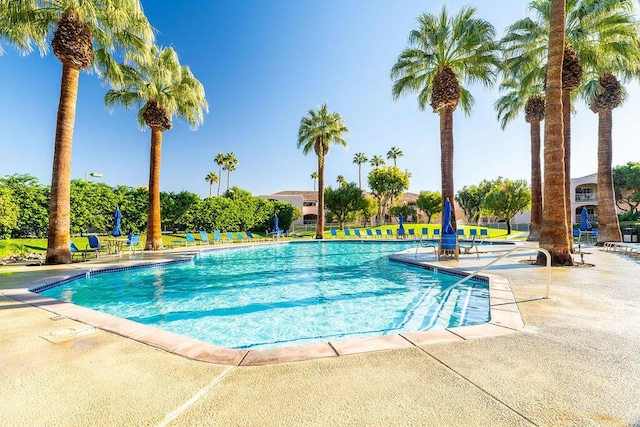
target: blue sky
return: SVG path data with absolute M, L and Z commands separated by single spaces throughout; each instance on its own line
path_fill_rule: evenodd
M 234 152 L 239 160 L 238 169 L 231 174 L 231 183 L 259 195 L 290 189 L 313 190 L 311 175 L 318 165 L 313 152 L 306 156 L 296 147 L 298 125 L 307 111 L 327 102 L 330 110 L 341 114 L 349 131 L 347 149 L 334 145 L 327 156 L 325 175 L 327 184 L 334 186 L 339 173 L 349 181 L 358 182 L 358 167 L 351 162 L 356 152 L 384 156 L 393 145 L 399 147 L 404 153 L 397 166 L 412 173 L 409 191 L 440 190 L 439 117 L 430 111 L 419 112 L 415 96 L 407 95 L 396 102 L 392 101 L 389 72 L 421 12 L 438 13 L 443 2 L 404 0 L 400 2 L 389 0 L 327 0 L 314 2 L 287 0 L 144 1 L 145 13 L 158 32 L 157 43 L 162 46 L 171 45 L 205 87 L 210 108 L 203 125 L 192 132 L 185 123 L 175 119 L 173 129 L 163 134 L 161 184 L 162 191 L 191 191 L 206 197 L 210 188 L 204 179 L 209 171 L 219 172 L 214 160 L 217 153 Z M 6 51 L 0 58 L 0 81 L 4 82 L 0 97 L 0 176 L 27 172 L 49 185 L 51 177 L 56 112 L 59 95 L 61 64 L 53 54 L 20 56 L 9 46 L 3 45 Z M 72 161 L 72 178 L 83 178 L 86 172 L 101 172 L 106 184 L 135 186 L 148 184 L 150 132 L 138 129 L 134 111 L 117 108 L 111 113 L 104 106 L 103 99 L 106 89 L 95 75 L 83 73 L 80 79 Z M 471 86 L 477 104 L 469 117 L 458 111 L 454 115 L 454 182 L 456 189 L 500 176 L 530 181 L 530 150 L 529 127 L 521 116 L 501 131 L 493 107 L 499 92 Z M 614 111 L 613 165 L 640 160 L 637 113 L 640 109 L 640 88 L 636 82 L 628 86 L 630 96 L 626 104 Z M 580 177 L 597 171 L 597 117 L 579 100 L 572 121 L 572 177 Z M 526 15 L 528 1 L 483 0 L 475 3 L 479 16 L 493 23 L 500 38 L 506 26 Z M 470 1 L 444 1 L 452 15 Z M 363 185 L 370 167 L 363 164 Z M 226 187 L 226 174 L 223 170 L 222 187 Z

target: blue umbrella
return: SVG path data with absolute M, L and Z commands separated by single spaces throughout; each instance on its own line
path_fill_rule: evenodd
M 583 231 L 591 230 L 593 228 L 592 227 L 588 219 L 588 213 L 586 207 L 583 207 L 581 214 L 581 221 L 580 230 Z
M 277 232 L 279 230 L 278 225 L 278 218 L 276 214 L 274 217 L 274 231 Z
M 403 220 L 403 215 L 404 214 L 400 213 L 399 218 L 399 222 L 398 235 L 404 235 L 405 229 L 404 231 Z
M 452 210 L 452 205 L 448 197 L 445 201 L 443 215 L 443 222 L 444 226 L 442 234 L 455 234 L 455 233 L 451 224 Z
M 123 234 L 120 227 L 122 216 L 121 212 L 120 212 L 119 208 L 117 208 L 113 215 L 114 221 L 114 228 L 111 234 L 111 235 L 115 237 L 119 237 Z

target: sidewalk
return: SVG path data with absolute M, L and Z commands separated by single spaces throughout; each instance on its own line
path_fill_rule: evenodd
M 587 248 L 584 259 L 596 267 L 553 268 L 550 299 L 544 299 L 545 269 L 516 262 L 527 257 L 519 254 L 488 270 L 509 280 L 525 325 L 523 331 L 502 336 L 426 345 L 418 347 L 256 367 L 230 367 L 194 361 L 76 322 L 0 295 L 0 426 L 45 425 L 386 425 L 456 426 L 583 425 L 640 425 L 640 263 L 596 248 Z M 0 268 L 0 292 L 38 278 L 54 270 L 65 271 L 86 266 L 75 264 L 69 266 Z M 461 262 L 447 261 L 446 266 L 472 267 L 486 264 L 492 258 L 483 253 L 479 262 L 473 254 L 461 257 Z

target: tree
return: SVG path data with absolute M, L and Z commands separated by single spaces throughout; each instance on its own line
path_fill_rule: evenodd
M 389 212 L 391 216 L 395 217 L 399 220 L 401 214 L 406 221 L 410 218 L 416 218 L 417 214 L 416 208 L 408 204 L 400 203 L 395 203 L 390 207 Z
M 46 237 L 48 223 L 49 189 L 47 186 L 41 185 L 36 177 L 29 175 L 14 174 L 0 179 L 0 185 L 4 186 L 10 190 L 12 194 L 12 201 L 18 205 L 20 214 L 17 220 L 17 225 L 12 231 L 12 237 Z
M 203 122 L 203 115 L 208 109 L 204 88 L 200 82 L 194 77 L 189 68 L 180 64 L 177 54 L 171 47 L 160 49 L 153 45 L 146 54 L 127 54 L 127 65 L 123 65 L 125 77 L 122 85 L 117 85 L 105 94 L 105 103 L 111 107 L 119 103 L 126 108 L 133 106 L 141 107 L 137 115 L 139 127 L 148 126 L 151 130 L 151 142 L 149 184 L 149 193 L 146 250 L 158 250 L 163 248 L 161 229 L 160 182 L 161 149 L 163 133 L 173 127 L 172 118 L 176 116 L 184 120 L 194 129 Z
M 70 187 L 72 142 L 80 71 L 91 68 L 107 81 L 118 81 L 122 76 L 112 56 L 116 52 L 142 49 L 153 40 L 153 31 L 144 14 L 139 0 L 88 0 L 84 1 L 64 0 L 18 1 L 0 1 L 0 37 L 24 51 L 31 50 L 31 42 L 37 45 L 42 53 L 46 53 L 45 42 L 52 34 L 51 43 L 54 53 L 62 64 L 61 89 L 57 114 L 52 172 L 47 251 L 45 262 L 49 264 L 71 263 L 71 257 L 69 245 L 70 233 Z
M 336 182 L 341 186 L 346 186 L 347 184 L 347 182 L 343 175 L 338 175 Z
M 305 117 L 301 118 L 298 134 L 297 148 L 302 148 L 304 156 L 313 150 L 318 158 L 318 207 L 317 218 L 316 239 L 324 239 L 324 174 L 325 158 L 332 144 L 339 144 L 345 147 L 348 145 L 342 136 L 349 132 L 344 124 L 342 116 L 337 113 L 329 113 L 326 102 L 315 111 L 310 109 Z
M 0 239 L 5 239 L 10 237 L 12 232 L 17 226 L 19 213 L 20 213 L 18 205 L 12 200 L 12 194 L 10 189 L 0 184 Z
M 325 191 L 325 203 L 327 211 L 333 215 L 339 223 L 341 229 L 344 229 L 344 225 L 347 218 L 351 215 L 362 210 L 365 206 L 364 197 L 361 190 L 357 186 L 355 183 L 346 183 L 335 189 L 328 187 Z
M 442 212 L 442 197 L 439 192 L 421 191 L 416 199 L 416 203 L 419 209 L 423 211 L 427 217 L 427 223 L 430 223 L 432 216 L 436 215 Z
M 625 165 L 616 166 L 613 170 L 613 178 L 616 202 L 617 207 L 622 211 L 630 214 L 629 216 L 634 217 L 638 212 L 638 208 L 640 205 L 640 163 L 636 162 L 629 162 Z
M 367 162 L 368 160 L 367 156 L 364 153 L 360 152 L 354 155 L 353 159 L 353 163 L 358 165 L 358 184 L 360 189 L 362 188 L 361 181 L 361 166 L 362 164 Z
M 491 188 L 482 201 L 481 209 L 489 214 L 505 220 L 507 225 L 507 234 L 511 234 L 511 220 L 516 214 L 524 212 L 529 209 L 531 201 L 531 193 L 528 185 L 526 181 L 522 180 L 511 181 L 507 179 L 498 178 L 496 181 L 491 183 Z
M 227 191 L 229 190 L 230 186 L 230 173 L 236 169 L 239 162 L 239 161 L 233 152 L 232 152 L 225 155 L 224 162 L 222 168 L 222 169 L 227 170 Z
M 371 223 L 371 218 L 376 215 L 378 209 L 378 205 L 375 199 L 371 197 L 364 197 L 363 202 L 363 206 L 361 212 L 364 222 L 363 226 L 366 226 L 367 223 Z
M 385 161 L 384 160 L 381 156 L 375 155 L 371 158 L 370 163 L 370 165 L 374 168 L 378 168 L 385 165 Z
M 569 230 L 565 206 L 565 190 L 564 186 L 565 176 L 564 159 L 562 79 L 565 38 L 565 0 L 552 0 L 551 8 L 546 87 L 544 150 L 544 189 L 543 218 L 541 230 L 540 247 L 550 252 L 552 265 L 573 265 L 570 251 Z M 539 251 L 536 264 L 542 265 L 546 264 L 545 256 Z
M 440 115 L 441 180 L 443 201 L 454 197 L 453 169 L 453 113 L 460 102 L 464 112 L 469 113 L 474 103 L 473 95 L 460 83 L 481 83 L 487 88 L 493 84 L 500 62 L 498 55 L 499 46 L 494 39 L 496 29 L 488 22 L 476 17 L 476 9 L 472 7 L 463 7 L 457 15 L 450 18 L 444 5 L 439 16 L 423 13 L 418 19 L 418 28 L 409 33 L 409 47 L 405 48 L 399 56 L 391 71 L 391 77 L 394 81 L 391 94 L 396 101 L 404 93 L 417 93 L 419 109 L 424 111 L 428 101 L 436 114 Z M 455 228 L 455 213 L 452 213 L 451 221 Z
M 387 159 L 391 160 L 392 158 L 395 167 L 396 165 L 397 167 L 396 160 L 397 158 L 403 156 L 403 153 L 398 147 L 394 146 L 387 152 Z
M 160 198 L 162 225 L 162 230 L 185 230 L 185 222 L 183 216 L 190 208 L 192 206 L 200 201 L 199 195 L 186 191 L 182 191 L 178 193 L 170 192 L 160 192 Z
M 316 182 L 318 178 L 318 173 L 319 172 L 315 171 L 311 173 L 311 178 L 313 181 L 314 187 L 314 191 L 316 191 Z
M 377 225 L 379 225 L 385 208 L 391 199 L 400 195 L 409 188 L 409 182 L 410 174 L 407 172 L 403 172 L 398 168 L 394 166 L 387 167 L 383 166 L 370 171 L 368 175 L 368 183 L 372 193 L 378 203 Z
M 220 196 L 220 188 L 222 173 L 222 168 L 225 163 L 225 156 L 227 156 L 223 153 L 218 153 L 215 158 L 214 161 L 219 167 L 219 171 L 218 175 L 220 178 L 218 181 L 217 197 L 218 196 Z
M 220 182 L 218 176 L 215 172 L 211 171 L 212 172 L 209 172 L 205 178 L 205 181 L 209 183 L 210 187 L 209 192 L 209 197 L 213 196 L 212 195 L 212 188 L 213 184 Z
M 484 198 L 491 188 L 492 183 L 484 179 L 478 186 L 464 187 L 456 193 L 455 200 L 464 212 L 469 222 L 476 223 L 479 221 L 481 210 L 481 205 Z

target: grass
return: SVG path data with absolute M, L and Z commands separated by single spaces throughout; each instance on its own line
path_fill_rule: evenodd
M 464 230 L 467 237 L 470 229 L 475 229 L 479 231 L 482 227 L 488 229 L 489 238 L 507 238 L 506 230 L 496 229 L 471 225 L 462 225 L 457 228 Z M 412 223 L 405 223 L 404 227 L 407 234 L 409 229 L 414 229 L 418 236 L 421 234 L 422 228 L 429 228 L 429 235 L 433 235 L 433 229 L 440 229 L 440 224 Z M 392 225 L 383 225 L 375 227 L 354 227 L 349 229 L 360 229 L 364 237 L 366 237 L 366 229 L 380 229 L 383 234 L 383 237 L 387 237 L 386 230 L 390 229 L 396 234 L 398 227 L 397 223 Z M 293 234 L 295 237 L 308 238 L 315 238 L 315 230 L 311 230 L 312 231 L 297 232 Z M 330 231 L 324 231 L 324 238 L 332 238 Z

